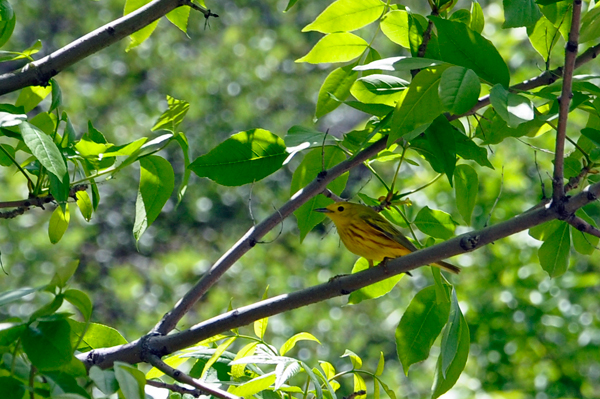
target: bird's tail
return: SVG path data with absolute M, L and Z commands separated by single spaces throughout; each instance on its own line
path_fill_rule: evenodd
M 445 270 L 454 274 L 459 274 L 461 270 L 460 268 L 449 263 L 442 261 L 440 261 L 433 264 L 433 265 Z

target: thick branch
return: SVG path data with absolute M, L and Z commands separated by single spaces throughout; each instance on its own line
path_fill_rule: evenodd
M 165 334 L 171 331 L 177 323 L 206 291 L 239 259 L 255 245 L 266 234 L 307 201 L 324 190 L 330 182 L 344 173 L 363 162 L 385 148 L 387 137 L 385 137 L 364 150 L 358 153 L 353 157 L 335 166 L 329 170 L 320 173 L 314 181 L 298 192 L 286 203 L 268 218 L 248 231 L 228 252 L 224 254 L 200 280 L 154 328 L 154 332 Z
M 0 208 L 17 208 L 10 211 L 0 211 L 0 219 L 9 219 L 21 215 L 32 207 L 41 207 L 43 210 L 45 205 L 55 201 L 54 197 L 50 193 L 49 195 L 32 197 L 24 200 L 10 201 L 0 202 Z M 77 192 L 86 190 L 88 186 L 87 184 L 78 184 L 70 188 L 69 196 L 77 200 L 76 194 Z
M 493 226 L 465 234 L 431 247 L 417 251 L 403 257 L 388 261 L 385 268 L 374 267 L 359 273 L 331 278 L 329 282 L 291 293 L 282 295 L 231 311 L 200 323 L 187 330 L 173 334 L 148 336 L 126 345 L 95 350 L 78 356 L 88 367 L 95 365 L 104 368 L 109 367 L 117 360 L 133 363 L 140 362 L 144 356 L 143 352 L 148 351 L 161 356 L 184 348 L 217 334 L 252 323 L 253 321 L 335 297 L 346 295 L 353 291 L 427 264 L 477 249 L 493 242 L 561 216 L 555 207 L 543 206 Z M 570 214 L 587 204 L 597 199 L 600 194 L 600 183 L 588 187 L 565 203 L 564 211 Z
M 177 369 L 173 368 L 161 360 L 158 356 L 150 355 L 148 358 L 149 363 L 169 376 L 178 381 L 192 386 L 203 392 L 222 399 L 243 399 L 239 397 L 222 390 L 210 387 L 202 383 Z
M 573 7 L 572 23 L 565 51 L 565 63 L 564 67 L 562 91 L 559 103 L 559 117 L 557 127 L 557 133 L 554 164 L 553 187 L 553 200 L 554 204 L 560 204 L 565 194 L 564 189 L 564 155 L 565 141 L 569 109 L 572 95 L 572 80 L 574 71 L 577 52 L 580 26 L 581 6 L 582 0 L 574 0 Z
M 154 0 L 133 12 L 107 24 L 74 41 L 62 48 L 45 57 L 30 63 L 20 70 L 0 75 L 0 96 L 31 85 L 47 85 L 50 79 L 66 68 L 83 59 L 115 43 L 155 21 L 174 9 L 190 2 L 185 0 Z

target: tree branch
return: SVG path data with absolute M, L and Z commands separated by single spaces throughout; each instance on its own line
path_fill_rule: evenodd
M 181 299 L 171 311 L 167 313 L 159 323 L 154 327 L 153 332 L 164 334 L 169 333 L 203 294 L 239 259 L 255 245 L 266 234 L 307 201 L 324 190 L 331 181 L 369 158 L 385 148 L 388 137 L 384 137 L 364 150 L 358 153 L 353 157 L 341 163 L 326 171 L 321 172 L 315 180 L 292 196 L 290 200 L 269 217 L 259 224 L 251 228 L 247 232 L 229 251 L 225 253 L 185 296 Z
M 600 238 L 600 230 L 574 214 L 564 220 L 568 223 L 580 231 Z
M 565 51 L 565 61 L 561 96 L 559 99 L 559 115 L 557 129 L 557 133 L 554 164 L 553 187 L 553 203 L 560 207 L 565 194 L 564 189 L 564 155 L 565 141 L 569 109 L 572 95 L 572 80 L 575 67 L 578 45 L 582 0 L 573 0 L 573 6 L 572 23 Z
M 147 359 L 152 365 L 177 381 L 193 386 L 203 392 L 221 399 L 243 399 L 220 389 L 210 387 L 202 383 L 177 369 L 173 368 L 163 361 L 157 355 L 149 355 Z
M 50 194 L 43 196 L 37 196 L 22 200 L 0 202 L 0 208 L 17 208 L 11 211 L 0 212 L 0 219 L 10 219 L 22 214 L 32 207 L 40 207 L 44 210 L 44 205 L 55 201 L 54 197 Z M 69 197 L 72 197 L 76 199 L 76 193 L 80 191 L 85 191 L 89 185 L 86 184 L 78 184 L 70 188 Z
M 88 368 L 94 365 L 104 368 L 110 367 L 115 360 L 137 363 L 147 356 L 146 352 L 158 355 L 164 355 L 184 348 L 222 332 L 249 324 L 256 320 L 339 296 L 347 295 L 353 291 L 421 266 L 480 248 L 490 243 L 551 220 L 561 217 L 557 209 L 549 206 L 543 206 L 524 213 L 502 223 L 476 231 L 467 233 L 431 247 L 417 251 L 405 256 L 388 261 L 385 268 L 374 267 L 355 274 L 334 277 L 329 282 L 291 293 L 278 296 L 225 313 L 195 325 L 187 330 L 167 335 L 150 335 L 125 345 L 108 348 L 97 349 L 77 356 Z M 565 203 L 564 211 L 572 214 L 578 209 L 597 199 L 600 194 L 600 182 L 588 187 Z
M 199 397 L 203 392 L 198 389 L 190 389 L 174 384 L 169 384 L 161 381 L 151 380 L 146 380 L 146 385 L 153 386 L 159 388 L 167 389 L 173 392 L 176 392 L 182 394 L 187 394 L 191 395 L 195 397 Z
M 83 59 L 115 43 L 146 26 L 178 7 L 187 4 L 190 0 L 154 0 L 144 6 L 87 34 L 45 57 L 27 64 L 21 69 L 0 75 L 0 95 L 6 94 L 28 86 L 37 85 L 46 86 L 50 79 L 66 68 Z

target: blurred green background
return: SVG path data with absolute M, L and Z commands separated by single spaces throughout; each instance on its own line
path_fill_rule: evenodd
M 319 86 L 333 67 L 294 63 L 322 36 L 316 32 L 300 33 L 301 28 L 313 20 L 329 3 L 303 0 L 283 14 L 287 1 L 208 1 L 208 7 L 220 16 L 207 26 L 201 14 L 192 12 L 187 36 L 163 18 L 151 38 L 130 52 L 126 52 L 127 39 L 84 60 L 55 77 L 63 91 L 64 107 L 80 135 L 86 130 L 88 119 L 113 142 L 122 144 L 143 136 L 160 135 L 149 131 L 166 106 L 166 95 L 191 102 L 190 111 L 180 128 L 188 135 L 192 160 L 236 132 L 261 127 L 282 137 L 292 125 L 312 127 L 338 135 L 364 123 L 366 115 L 344 106 L 316 123 L 312 120 Z M 253 185 L 236 188 L 219 186 L 209 180 L 192 177 L 185 198 L 177 208 L 175 194 L 136 247 L 132 232 L 139 171 L 136 164 L 100 186 L 101 203 L 90 224 L 72 210 L 71 226 L 59 244 L 51 246 L 46 232 L 51 211 L 33 210 L 13 220 L 4 221 L 0 230 L 0 249 L 5 273 L 0 280 L 0 291 L 48 283 L 57 267 L 78 258 L 81 264 L 70 284 L 89 293 L 94 303 L 93 320 L 116 328 L 130 341 L 147 332 L 224 252 L 253 225 L 248 201 L 258 222 L 288 199 L 291 174 L 301 159 L 297 157 L 279 172 Z M 461 276 L 451 276 L 471 332 L 471 353 L 464 373 L 448 398 L 525 398 L 600 397 L 600 322 L 598 253 L 586 258 L 573 253 L 569 272 L 551 280 L 538 264 L 537 251 L 540 243 L 523 232 L 451 261 L 465 268 Z M 323 344 L 299 343 L 297 356 L 305 361 L 327 360 L 340 369 L 351 368 L 349 360 L 339 358 L 348 348 L 364 359 L 366 369 L 374 370 L 381 350 L 387 360 L 383 378 L 402 398 L 426 397 L 432 384 L 438 348 L 434 346 L 430 359 L 413 367 L 406 378 L 395 353 L 394 329 L 416 291 L 433 283 L 427 266 L 404 278 L 388 296 L 346 307 L 346 298 L 338 298 L 271 318 L 266 339 L 277 346 L 301 330 L 314 334 Z M 268 285 L 270 297 L 324 282 L 334 275 L 349 272 L 356 257 L 341 247 L 336 232 L 328 222 L 300 241 L 293 217 L 270 234 L 231 269 L 180 324 L 181 329 L 225 311 L 231 300 L 235 308 L 258 301 Z M 475 229 L 511 218 L 532 206 L 542 197 L 540 176 L 549 192 L 553 155 L 534 148 L 553 149 L 552 134 L 507 140 L 488 154 L 495 169 L 479 169 L 480 189 L 472 225 Z M 4 49 L 21 51 L 40 38 L 44 44 L 41 56 L 122 15 L 123 0 L 65 2 L 41 0 L 12 3 L 17 15 L 16 32 Z M 502 30 L 502 3 L 482 1 L 487 24 L 483 34 L 494 42 L 511 69 L 513 84 L 541 73 L 545 64 L 529 43 L 524 29 Z M 412 219 L 424 205 L 450 213 L 461 222 L 452 190 L 444 176 L 437 184 L 410 196 L 414 205 L 406 210 Z M 386 193 L 365 167 L 352 170 L 344 197 L 356 199 L 359 191 L 376 197 Z M 414 151 L 407 155 L 422 166 L 403 165 L 401 172 L 400 191 L 416 189 L 436 176 Z M 21 176 L 6 168 L 0 168 L 3 200 L 25 199 L 26 191 Z M 45 298 L 42 293 L 0 310 L 0 317 L 27 316 Z M 160 154 L 173 163 L 178 184 L 184 171 L 181 151 L 173 144 Z M 383 57 L 409 54 L 382 38 L 373 44 Z M 372 167 L 391 180 L 396 164 L 375 162 Z M 587 116 L 579 114 L 572 119 L 573 133 L 585 125 Z M 416 12 L 425 13 L 426 2 L 406 2 Z M 590 63 L 577 73 L 599 73 L 598 63 Z M 561 66 L 562 50 L 559 44 L 551 67 Z M 14 102 L 17 92 L 3 97 L 2 103 Z M 470 8 L 470 2 L 459 1 L 455 9 Z M 373 34 L 368 27 L 358 33 L 367 39 Z M 351 378 L 341 392 L 351 393 Z M 501 191 L 498 203 L 490 217 L 491 207 Z M 598 216 L 597 204 L 587 209 Z

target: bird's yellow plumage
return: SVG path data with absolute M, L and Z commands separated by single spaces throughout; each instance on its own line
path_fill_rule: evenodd
M 371 208 L 363 205 L 347 202 L 337 202 L 325 208 L 316 209 L 316 211 L 325 213 L 335 224 L 342 242 L 351 252 L 367 259 L 372 268 L 374 261 L 381 261 L 387 258 L 394 258 L 406 255 L 417 250 L 415 246 L 385 218 Z M 460 272 L 459 268 L 446 262 L 440 261 L 433 265 L 456 274 Z

